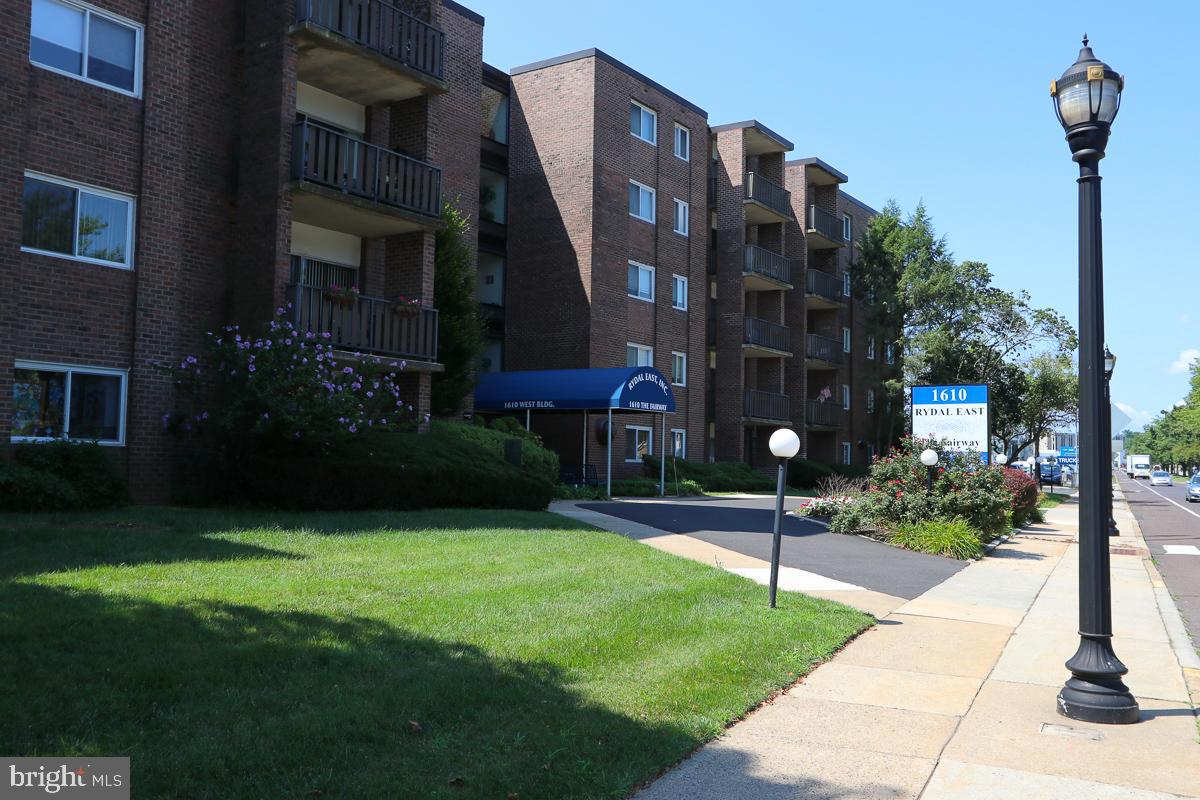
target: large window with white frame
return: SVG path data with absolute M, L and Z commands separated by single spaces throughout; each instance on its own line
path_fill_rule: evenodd
M 674 127 L 674 155 L 679 158 L 685 161 L 690 160 L 690 130 L 682 125 L 676 123 Z
M 895 351 L 894 344 L 889 342 L 885 344 L 885 362 L 889 365 L 894 365 L 895 361 Z
M 648 456 L 653 455 L 653 428 L 644 426 L 626 426 L 625 461 L 635 463 L 641 462 Z
M 851 390 L 849 385 L 843 384 L 842 387 L 842 394 L 843 410 L 850 410 L 851 406 Z
M 866 357 L 869 360 L 874 360 L 876 357 L 876 338 L 872 336 L 868 338 L 867 344 Z
M 629 183 L 629 211 L 630 215 L 647 222 L 655 224 L 656 190 L 631 179 Z
M 687 298 L 688 288 L 688 278 L 680 275 L 672 275 L 672 308 L 679 310 L 687 310 L 688 306 Z
M 681 352 L 672 351 L 671 356 L 671 381 L 673 385 L 680 386 L 686 386 L 687 360 L 686 354 Z
M 25 172 L 22 200 L 22 250 L 127 269 L 133 266 L 132 251 L 135 200 L 131 197 L 36 173 Z
M 17 360 L 13 366 L 11 440 L 16 441 L 44 441 L 60 439 L 91 441 L 112 445 L 123 445 L 124 439 L 127 372 L 120 370 L 43 363 Z
M 40 67 L 133 96 L 141 95 L 143 28 L 139 24 L 83 3 L 60 0 L 32 0 L 29 54 L 30 62 Z
M 627 343 L 627 367 L 653 367 L 654 356 L 654 352 L 652 347 L 634 343 Z
M 843 271 L 842 275 L 843 277 L 843 285 L 842 290 L 843 296 L 848 298 L 852 296 L 852 282 L 851 273 L 848 271 Z
M 675 197 L 674 202 L 674 219 L 673 228 L 674 232 L 687 236 L 689 232 L 689 204 Z
M 843 218 L 843 237 L 845 241 L 852 241 L 852 219 L 850 215 L 844 213 Z
M 843 441 L 841 444 L 841 452 L 842 464 L 848 465 L 851 464 L 851 444 L 847 441 Z
M 842 331 L 843 333 L 843 350 L 846 354 L 851 352 L 851 328 L 847 327 L 843 327 Z
M 671 437 L 672 457 L 680 459 L 686 459 L 686 429 L 671 429 Z
M 654 286 L 655 282 L 655 268 L 633 261 L 628 261 L 628 269 L 627 290 L 630 297 L 650 302 L 654 302 L 655 296 Z
M 866 393 L 866 411 L 869 413 L 874 413 L 875 409 L 875 393 L 874 389 L 868 389 Z
M 657 140 L 656 136 L 657 118 L 656 112 L 648 107 L 631 99 L 630 110 L 630 132 L 634 136 L 655 146 Z

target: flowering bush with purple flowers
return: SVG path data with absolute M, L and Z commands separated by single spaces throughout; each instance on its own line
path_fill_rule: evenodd
M 188 410 L 164 414 L 163 427 L 183 433 L 208 433 L 240 448 L 253 445 L 269 447 L 284 445 L 290 450 L 327 450 L 333 445 L 371 431 L 386 431 L 412 427 L 412 408 L 402 396 L 396 381 L 406 363 L 362 354 L 347 355 L 334 351 L 329 334 L 296 329 L 281 308 L 259 336 L 244 335 L 236 324 L 207 334 L 203 355 L 185 357 L 174 371 Z

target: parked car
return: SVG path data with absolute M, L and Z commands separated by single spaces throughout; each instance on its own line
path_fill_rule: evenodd
M 1200 501 L 1200 473 L 1192 476 L 1186 488 L 1186 498 L 1188 502 Z
M 1039 484 L 1061 486 L 1063 485 L 1063 475 L 1062 468 L 1057 459 L 1050 457 L 1042 457 L 1037 464 L 1038 473 L 1035 477 Z
M 1172 479 L 1170 473 L 1162 470 L 1157 470 L 1152 472 L 1151 472 L 1149 481 L 1151 486 L 1168 486 L 1172 485 Z

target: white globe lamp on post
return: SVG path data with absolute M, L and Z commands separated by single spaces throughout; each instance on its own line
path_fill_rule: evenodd
M 774 456 L 779 460 L 778 471 L 776 505 L 774 523 L 769 594 L 769 607 L 776 608 L 776 601 L 781 541 L 781 532 L 784 496 L 788 461 L 798 455 L 800 448 L 800 440 L 796 433 L 790 429 L 783 428 L 775 431 L 770 437 L 769 448 Z
M 938 452 L 928 447 L 921 453 L 920 458 L 921 463 L 927 468 L 927 492 L 932 495 L 935 470 L 939 460 Z

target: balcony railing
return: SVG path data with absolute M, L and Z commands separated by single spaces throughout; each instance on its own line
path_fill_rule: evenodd
M 758 275 L 767 278 L 785 283 L 791 283 L 791 261 L 783 256 L 752 244 L 745 244 L 744 249 L 745 264 L 744 269 L 745 273 Z
M 291 275 L 290 283 L 321 288 L 327 288 L 332 286 L 349 287 L 357 285 L 359 281 L 357 268 L 292 254 Z
M 441 209 L 441 170 L 427 162 L 357 139 L 308 119 L 303 119 L 294 124 L 292 178 L 329 187 L 353 196 L 431 217 L 438 217 Z
M 842 220 L 837 215 L 815 205 L 808 206 L 807 233 L 815 233 L 836 244 L 841 244 L 843 240 L 843 231 Z
M 440 30 L 405 12 L 385 0 L 296 0 L 297 22 L 311 24 L 329 31 L 368 49 L 435 78 L 442 80 L 444 71 L 445 34 Z
M 820 360 L 839 365 L 843 360 L 843 342 L 816 334 L 807 333 L 806 352 L 808 358 Z
M 843 408 L 832 402 L 823 402 L 816 400 L 807 400 L 806 405 L 806 423 L 809 425 L 827 427 L 842 427 L 845 413 Z
M 744 329 L 744 343 L 782 351 L 790 351 L 790 329 L 784 325 L 753 317 L 746 317 Z
M 781 186 L 753 172 L 748 172 L 745 176 L 745 196 L 747 200 L 757 201 L 780 214 L 786 216 L 790 213 L 790 193 Z
M 821 297 L 834 302 L 845 302 L 844 289 L 844 282 L 833 275 L 822 271 L 810 268 L 806 272 L 806 293 Z
M 345 300 L 332 294 L 327 288 L 291 284 L 289 291 L 294 319 L 293 323 L 297 328 L 319 334 L 330 333 L 327 343 L 341 350 L 432 362 L 437 359 L 438 339 L 438 313 L 436 309 L 420 306 L 415 308 L 401 303 L 363 296 Z
M 743 416 L 751 418 L 781 421 L 790 421 L 790 397 L 786 395 L 755 390 L 745 390 Z

